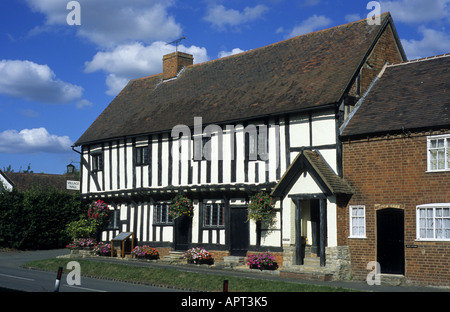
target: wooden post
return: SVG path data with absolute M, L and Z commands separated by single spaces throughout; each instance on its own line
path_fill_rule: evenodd
M 302 207 L 300 199 L 294 198 L 295 208 L 295 238 L 296 242 L 295 246 L 296 250 L 296 264 L 299 265 L 303 265 L 304 263 L 304 258 L 302 245 L 301 232 Z
M 325 250 L 326 244 L 327 235 L 326 231 L 327 227 L 327 215 L 326 198 L 322 198 L 319 200 L 320 228 L 320 243 L 319 241 L 320 266 L 325 266 L 326 264 Z

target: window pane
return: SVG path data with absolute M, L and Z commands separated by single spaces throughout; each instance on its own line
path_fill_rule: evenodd
M 438 150 L 438 169 L 445 169 L 445 150 Z
M 429 162 L 430 160 L 430 170 L 436 170 L 437 168 L 437 151 L 435 150 L 430 150 L 429 157 L 430 157 Z

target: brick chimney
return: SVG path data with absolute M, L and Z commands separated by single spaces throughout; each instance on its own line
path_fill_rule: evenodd
M 171 79 L 176 77 L 183 67 L 188 66 L 193 64 L 193 55 L 177 51 L 163 56 L 163 80 Z

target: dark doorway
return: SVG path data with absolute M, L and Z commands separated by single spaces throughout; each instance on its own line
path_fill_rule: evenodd
M 404 211 L 400 209 L 389 208 L 385 209 L 377 210 L 377 260 L 380 264 L 381 269 L 381 273 L 394 274 L 404 274 L 405 270 L 404 241 Z
M 189 244 L 191 240 L 192 217 L 182 216 L 177 218 L 174 221 L 174 249 L 177 251 L 185 251 L 189 248 Z
M 249 246 L 249 238 L 250 232 L 249 227 L 249 223 L 247 220 L 248 213 L 247 206 L 231 206 L 230 215 L 230 255 L 235 256 L 246 256 Z
M 310 200 L 310 210 L 311 226 L 312 236 L 311 249 L 311 253 L 315 254 L 318 256 L 320 255 L 319 251 L 320 243 L 320 213 L 319 200 L 317 199 L 312 199 L 314 200 Z

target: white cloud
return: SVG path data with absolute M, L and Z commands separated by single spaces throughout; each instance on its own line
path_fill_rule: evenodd
M 293 28 L 292 30 L 287 37 L 289 38 L 292 37 L 309 33 L 317 30 L 322 29 L 332 23 L 332 20 L 323 15 L 318 15 L 314 14 L 314 15 L 305 20 L 301 23 Z
M 80 0 L 81 21 L 81 25 L 76 27 L 77 33 L 81 36 L 102 47 L 109 47 L 134 41 L 141 41 L 147 43 L 157 40 L 166 40 L 177 37 L 181 35 L 181 26 L 175 21 L 174 17 L 168 14 L 168 8 L 173 5 L 174 1 L 170 0 L 130 0 L 122 1 L 100 0 Z M 46 29 L 50 25 L 67 25 L 66 17 L 69 12 L 66 8 L 68 1 L 54 0 L 26 0 L 29 5 L 33 10 L 44 14 L 46 18 L 46 24 L 40 28 Z
M 24 99 L 32 101 L 36 101 L 56 104 L 67 103 L 73 100 L 81 98 L 83 92 L 83 88 L 57 79 L 55 73 L 51 70 L 49 66 L 37 64 L 29 61 L 15 60 L 0 60 L 0 93 L 10 96 Z
M 412 40 L 402 39 L 402 44 L 408 59 L 414 59 L 448 53 L 450 52 L 450 37 L 449 33 L 444 30 L 442 31 L 437 30 L 428 28 L 421 26 L 418 31 L 423 35 L 421 40 L 410 39 Z
M 0 153 L 7 153 L 11 154 L 18 153 L 38 153 L 42 152 L 53 153 L 61 153 L 70 152 L 72 143 L 68 136 L 59 136 L 51 134 L 44 128 L 40 128 L 28 129 L 24 129 L 20 131 L 14 130 L 7 130 L 0 133 Z
M 207 13 L 204 19 L 220 29 L 223 29 L 228 26 L 236 26 L 261 18 L 264 13 L 268 11 L 268 7 L 264 5 L 257 5 L 254 7 L 245 7 L 242 12 L 234 9 L 228 9 L 221 5 L 213 5 L 208 7 Z
M 356 13 L 354 14 L 347 14 L 345 17 L 345 21 L 349 23 L 352 22 L 357 21 L 362 19 L 360 15 L 361 14 Z
M 444 18 L 448 18 L 450 11 L 450 0 L 400 0 L 396 1 L 379 1 L 381 5 L 381 11 L 383 12 L 390 11 L 395 21 L 410 23 L 420 23 L 438 20 Z
M 236 54 L 241 53 L 246 51 L 244 50 L 239 49 L 241 48 L 235 48 L 230 51 L 221 51 L 218 53 L 218 57 L 220 58 Z
M 118 46 L 112 50 L 99 52 L 95 55 L 91 61 L 85 63 L 85 72 L 90 73 L 98 71 L 103 71 L 108 74 L 106 81 L 108 88 L 107 94 L 112 95 L 116 95 L 126 84 L 129 80 L 157 74 L 162 72 L 162 59 L 163 55 L 173 52 L 176 48 L 172 45 L 168 45 L 164 42 L 158 41 L 146 46 L 141 43 L 126 44 Z M 205 48 L 193 46 L 187 47 L 183 45 L 179 45 L 177 50 L 194 55 L 194 63 L 198 63 L 206 61 L 209 59 Z

